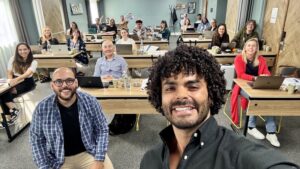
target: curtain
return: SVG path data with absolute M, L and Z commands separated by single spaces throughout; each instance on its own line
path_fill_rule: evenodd
M 2 30 L 1 32 L 0 30 L 0 78 L 2 78 L 6 77 L 7 65 L 9 58 L 14 55 L 15 49 L 15 47 L 19 41 L 17 34 L 17 33 L 14 22 L 13 23 L 12 12 L 10 6 L 9 0 L 1 0 L 0 3 L 0 23 Z
M 32 0 L 33 7 L 36 21 L 37 23 L 37 27 L 39 32 L 38 33 L 40 36 L 42 33 L 42 28 L 45 27 L 46 23 L 45 25 L 45 21 L 42 8 L 42 4 L 40 3 L 43 3 L 39 0 Z

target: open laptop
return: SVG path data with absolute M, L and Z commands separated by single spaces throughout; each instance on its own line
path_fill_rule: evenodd
M 195 32 L 195 28 L 188 28 L 187 27 L 186 32 L 192 33 L 193 32 Z
M 103 84 L 100 77 L 88 76 L 80 76 L 76 77 L 78 81 L 78 83 L 80 87 L 93 88 L 104 88 Z
M 213 33 L 214 35 L 214 31 L 203 31 L 203 35 L 205 39 L 212 39 Z
M 69 53 L 68 48 L 69 47 L 65 44 L 63 45 L 51 45 L 51 49 L 52 53 L 64 54 L 68 54 Z
M 284 77 L 276 76 L 258 76 L 254 82 L 248 82 L 248 86 L 249 85 L 254 89 L 279 89 L 282 84 L 282 83 L 284 79 Z
M 117 54 L 122 55 L 128 55 L 133 54 L 132 49 L 132 44 L 116 44 L 116 50 Z

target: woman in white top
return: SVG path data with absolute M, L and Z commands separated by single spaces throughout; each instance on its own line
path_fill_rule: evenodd
M 128 30 L 123 28 L 120 33 L 121 33 L 121 39 L 120 39 L 115 43 L 118 44 L 132 44 L 132 47 L 133 51 L 136 51 L 137 48 L 136 47 L 135 41 L 132 39 L 128 37 Z
M 10 117 L 12 118 L 8 119 L 8 124 L 13 123 L 17 117 L 19 113 L 19 110 L 15 108 L 15 106 L 13 102 L 13 98 L 23 93 L 25 93 L 31 90 L 35 87 L 35 82 L 33 78 L 33 74 L 36 70 L 37 66 L 37 61 L 33 60 L 33 55 L 32 53 L 29 45 L 25 43 L 19 43 L 16 48 L 15 55 L 16 56 L 11 57 L 8 63 L 7 77 L 11 86 L 15 86 L 11 91 L 6 93 L 7 94 L 2 95 L 1 100 L 5 103 L 4 110 L 5 114 L 12 116 Z

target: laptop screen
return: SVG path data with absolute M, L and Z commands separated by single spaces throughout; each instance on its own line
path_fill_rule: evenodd
M 104 86 L 102 82 L 100 77 L 88 76 L 78 76 L 77 78 L 79 86 L 81 87 L 92 88 L 104 88 Z

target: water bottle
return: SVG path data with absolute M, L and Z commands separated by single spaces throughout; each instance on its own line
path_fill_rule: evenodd
M 47 52 L 51 52 L 51 45 L 49 41 L 47 41 Z
M 143 38 L 141 38 L 140 41 L 140 53 L 143 54 L 144 50 L 143 42 Z
M 127 73 L 127 71 L 123 71 L 122 76 L 122 78 L 125 90 L 126 89 L 130 89 L 130 80 L 131 80 Z

